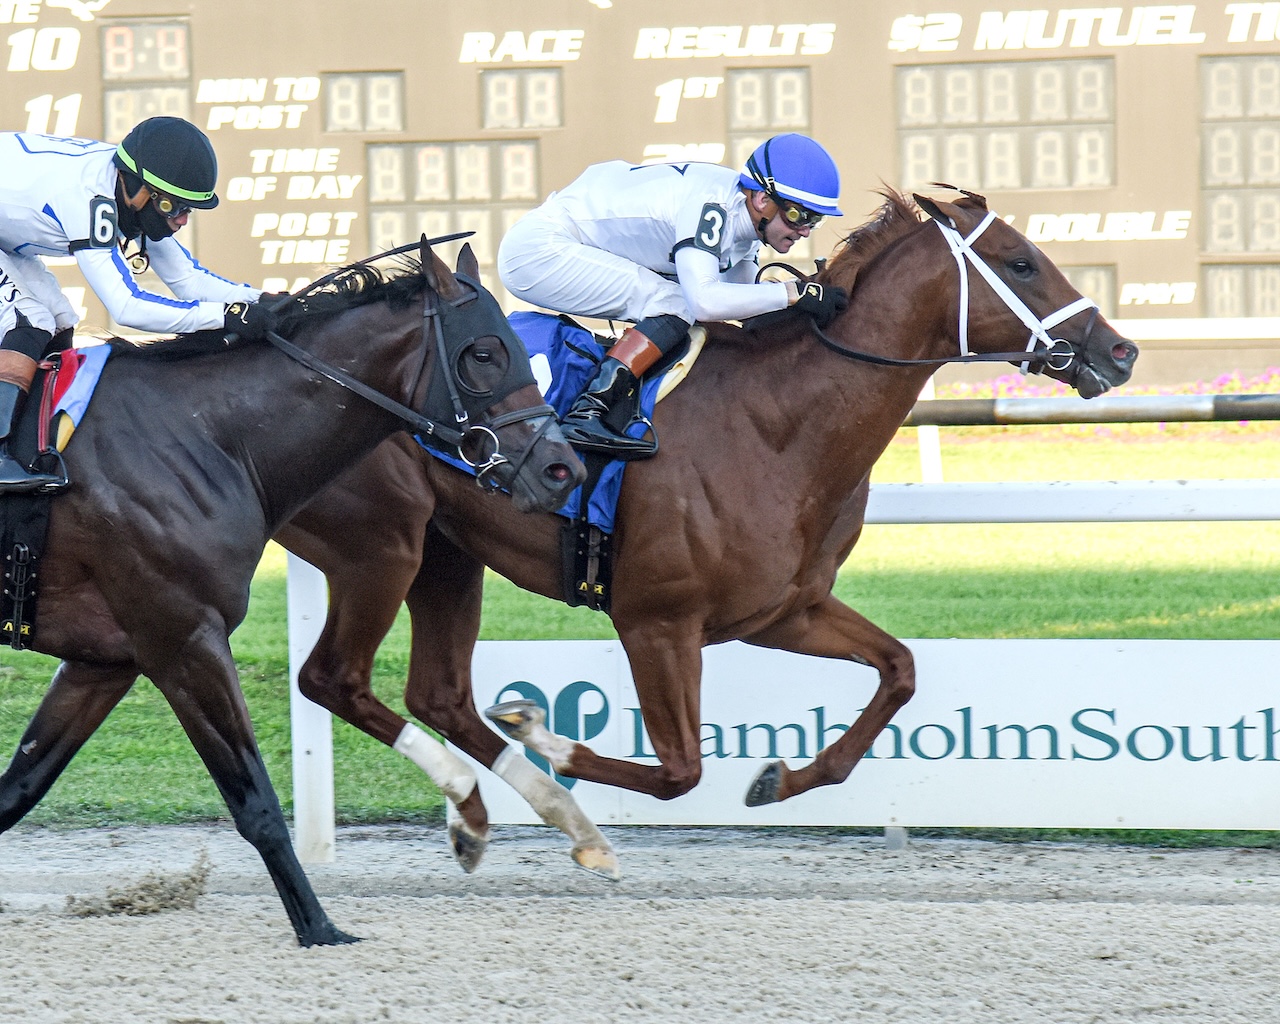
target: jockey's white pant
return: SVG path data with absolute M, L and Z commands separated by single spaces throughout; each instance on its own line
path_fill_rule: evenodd
M 55 333 L 62 328 L 74 326 L 79 318 L 62 292 L 56 278 L 37 257 L 14 254 L 0 250 L 0 341 L 8 331 L 17 326 L 19 312 L 34 326 Z
M 695 321 L 678 283 L 620 256 L 582 242 L 567 217 L 560 217 L 539 207 L 519 220 L 508 232 L 499 246 L 497 268 L 503 284 L 515 297 L 534 305 L 571 315 L 636 322 L 650 316 L 672 314 L 690 323 Z

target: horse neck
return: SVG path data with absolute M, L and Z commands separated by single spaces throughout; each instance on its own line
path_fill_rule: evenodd
M 931 240 L 924 225 L 921 230 L 898 241 L 865 268 L 857 280 L 847 312 L 824 333 L 846 350 L 897 360 L 943 360 L 959 354 L 955 300 L 955 266 L 940 246 L 921 249 L 919 242 Z M 918 366 L 884 366 L 831 354 L 852 364 L 843 374 L 859 412 L 858 433 L 866 438 L 868 429 L 887 445 L 910 412 L 923 387 L 939 365 L 926 362 Z
M 401 425 L 397 417 L 279 351 L 262 352 L 262 374 L 270 380 L 252 435 L 237 442 L 247 458 L 270 526 L 278 526 L 326 485 Z M 294 342 L 323 361 L 385 395 L 401 402 L 407 401 L 423 355 L 419 339 L 421 313 L 406 311 L 389 325 L 380 305 L 343 313 L 311 331 L 304 327 L 295 334 Z
M 825 349 L 807 326 L 790 325 L 762 341 L 735 369 L 751 379 L 724 390 L 768 397 L 771 411 L 767 418 L 767 445 L 787 452 L 787 463 L 806 479 L 803 486 L 847 493 L 864 478 L 904 421 L 935 367 L 887 367 L 843 356 Z M 947 283 L 943 274 L 922 277 L 914 282 L 892 273 L 868 274 L 854 291 L 848 311 L 824 332 L 846 350 L 899 359 L 925 359 L 947 354 L 952 341 L 947 325 Z

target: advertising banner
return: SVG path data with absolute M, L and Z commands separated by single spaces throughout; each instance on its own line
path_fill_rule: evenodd
M 690 793 L 668 802 L 580 780 L 561 779 L 590 817 L 600 824 L 669 824 L 1280 829 L 1280 701 L 1276 684 L 1280 641 L 1010 640 L 909 640 L 917 665 L 917 691 L 846 781 L 767 807 L 745 807 L 743 797 L 756 772 L 775 759 L 799 768 L 839 738 L 873 694 L 878 675 L 870 668 L 732 643 L 705 649 L 701 693 L 702 781 Z M 493 641 L 479 644 L 473 664 L 476 706 L 526 697 L 544 708 L 551 731 L 580 740 L 602 755 L 657 765 L 624 652 L 616 641 Z M 537 817 L 509 787 L 481 768 L 480 788 L 494 823 L 537 823 Z

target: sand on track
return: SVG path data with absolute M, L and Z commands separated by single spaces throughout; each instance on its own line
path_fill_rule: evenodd
M 20 826 L 0 839 L 0 1020 L 32 1024 L 121 1021 L 167 1024 L 365 1024 L 369 1022 L 748 1022 L 1114 1022 L 1263 1022 L 1280 1017 L 1280 850 L 1177 851 L 1098 846 L 913 839 L 904 850 L 887 850 L 882 840 L 815 829 L 606 828 L 620 854 L 625 878 L 613 884 L 575 868 L 562 835 L 547 828 L 495 826 L 493 843 L 476 875 L 462 875 L 446 848 L 443 826 L 340 828 L 337 862 L 307 869 L 334 923 L 365 940 L 352 946 L 299 949 L 261 861 L 230 825 L 66 831 Z M 189 873 L 204 853 L 212 865 L 197 907 L 143 916 L 75 917 L 65 898 L 92 899 L 148 876 Z

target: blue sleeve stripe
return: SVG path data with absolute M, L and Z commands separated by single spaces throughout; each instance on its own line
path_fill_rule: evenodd
M 208 276 L 216 279 L 225 283 L 234 285 L 238 283 L 215 273 L 204 267 L 175 237 L 171 236 L 178 247 L 190 262 L 195 269 Z
M 199 300 L 180 300 L 166 297 L 142 290 L 137 285 L 119 249 L 114 249 L 112 254 L 113 262 L 119 272 L 124 283 L 133 296 L 138 300 L 157 305 L 175 308 L 190 309 L 196 308 L 199 304 Z

